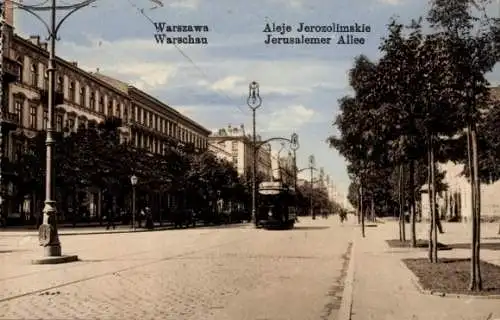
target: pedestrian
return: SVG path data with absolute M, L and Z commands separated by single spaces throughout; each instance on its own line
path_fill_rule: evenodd
M 144 209 L 141 209 L 137 220 L 138 228 L 141 228 L 142 224 L 142 220 L 144 220 L 146 214 L 145 213 Z
M 112 208 L 108 209 L 107 219 L 107 223 L 106 230 L 109 230 L 111 226 L 114 230 L 115 228 L 114 217 L 114 213 Z
M 436 212 L 436 223 L 438 231 L 441 234 L 445 233 L 444 232 L 441 222 L 441 216 L 439 212 L 439 208 L 437 204 L 436 204 L 435 208 Z

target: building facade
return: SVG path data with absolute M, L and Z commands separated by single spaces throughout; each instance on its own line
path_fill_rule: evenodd
M 182 144 L 191 144 L 200 150 L 207 150 L 210 131 L 162 102 L 134 87 L 100 74 L 87 72 L 79 68 L 77 62 L 72 62 L 57 58 L 55 76 L 55 98 L 54 129 L 59 132 L 75 131 L 92 123 L 97 124 L 111 118 L 121 119 L 120 142 L 131 141 L 136 148 L 141 148 L 152 153 L 162 154 L 165 150 L 166 141 L 176 140 Z M 2 214 L 3 218 L 19 219 L 29 224 L 39 218 L 43 205 L 43 200 L 29 194 L 20 194 L 16 188 L 15 177 L 10 176 L 8 163 L 15 163 L 17 156 L 23 149 L 27 138 L 32 138 L 40 131 L 46 130 L 48 117 L 48 78 L 47 74 L 48 58 L 47 43 L 40 41 L 39 35 L 24 39 L 14 33 L 12 14 L 8 12 L 2 35 L 3 41 L 2 59 L 3 65 L 2 102 L 0 146 L 2 162 L 0 168 Z M 84 192 L 90 220 L 101 219 L 101 191 L 96 188 L 89 188 Z M 65 220 L 66 210 L 58 208 L 61 213 L 60 219 Z
M 439 211 L 441 218 L 467 222 L 471 220 L 472 216 L 471 195 L 471 187 L 466 177 L 462 175 L 464 168 L 463 164 L 457 164 L 450 161 L 445 163 L 438 163 L 439 170 L 445 172 L 444 182 L 448 187 L 447 191 L 437 195 L 437 202 Z M 500 221 L 500 201 L 498 196 L 500 193 L 500 181 L 491 181 L 487 184 L 481 182 L 481 219 L 489 221 Z M 427 189 L 427 184 L 421 188 L 422 197 L 420 210 L 423 220 L 430 220 L 430 210 L 429 197 Z M 500 100 L 500 87 L 490 87 L 491 98 L 495 100 Z
M 219 129 L 217 132 L 213 132 L 209 137 L 209 144 L 211 144 L 214 151 L 221 150 L 221 157 L 223 153 L 230 153 L 230 161 L 234 166 L 240 176 L 247 176 L 251 175 L 253 160 L 252 143 L 252 139 L 251 135 L 246 134 L 244 126 L 241 124 L 239 128 L 228 125 L 228 127 Z M 270 144 L 261 144 L 262 140 L 260 136 L 257 136 L 257 144 L 261 145 L 258 150 L 257 155 L 257 173 L 266 179 L 272 179 L 271 148 Z
M 272 152 L 271 158 L 272 162 L 272 166 L 273 178 L 275 180 L 281 181 L 286 184 L 290 186 L 294 186 L 295 180 L 295 160 L 291 152 L 284 156 L 280 155 L 284 152 Z

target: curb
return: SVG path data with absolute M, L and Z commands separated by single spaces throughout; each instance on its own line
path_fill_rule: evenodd
M 340 309 L 338 310 L 337 319 L 340 320 L 351 320 L 351 315 L 353 300 L 354 275 L 355 273 L 355 252 L 356 242 L 357 241 L 353 240 L 350 255 L 350 259 L 346 278 L 344 281 L 344 287 Z
M 469 299 L 500 299 L 500 295 L 473 295 L 465 294 L 447 293 L 428 289 L 424 289 L 420 282 L 418 278 L 406 265 L 401 259 L 400 263 L 402 267 L 409 272 L 409 276 L 412 283 L 420 293 L 426 295 L 430 295 L 443 298 Z
M 154 232 L 170 230 L 179 230 L 198 229 L 221 228 L 229 228 L 231 227 L 219 226 L 205 226 L 201 225 L 194 228 L 177 228 L 177 229 L 172 226 L 155 227 L 155 228 L 151 230 L 142 228 L 134 230 L 130 229 L 116 230 L 102 230 L 92 231 L 92 226 L 90 227 L 91 231 L 87 231 L 77 232 L 69 230 L 67 231 L 58 229 L 58 235 L 61 236 L 89 235 L 118 234 L 131 233 Z M 38 231 L 32 230 L 24 234 L 22 231 L 9 233 L 10 234 L 3 234 L 0 230 L 0 236 L 9 237 L 37 236 L 38 236 Z M 246 225 L 246 223 L 236 223 L 229 226 L 236 226 L 240 227 Z

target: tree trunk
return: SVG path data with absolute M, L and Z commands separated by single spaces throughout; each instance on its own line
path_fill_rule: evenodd
M 435 190 L 435 168 L 434 157 L 433 136 L 431 135 L 428 141 L 428 189 L 429 195 L 430 211 L 431 221 L 429 231 L 429 260 L 433 263 L 437 263 L 437 214 L 435 204 L 436 197 Z
M 361 224 L 362 236 L 364 239 L 365 235 L 365 218 L 363 200 L 364 202 L 363 190 L 363 186 L 361 182 L 360 187 L 360 196 L 361 200 L 360 203 L 361 208 L 360 212 L 361 218 Z
M 406 241 L 405 225 L 404 204 L 404 165 L 400 163 L 399 170 L 399 183 L 398 187 L 399 191 L 399 221 L 400 237 L 400 241 Z
M 410 219 L 411 219 L 410 223 L 411 230 L 410 228 L 411 235 L 410 233 L 411 241 L 411 247 L 415 248 L 417 246 L 416 231 L 416 210 L 415 187 L 415 183 L 414 179 L 415 171 L 415 162 L 412 160 L 410 160 L 409 171 L 409 175 L 410 209 Z
M 470 279 L 469 288 L 471 291 L 476 289 L 477 265 L 475 260 L 476 254 L 476 248 L 475 244 L 476 240 L 475 215 L 475 195 L 474 170 L 473 160 L 472 153 L 472 128 L 470 123 L 467 128 L 467 143 L 469 175 L 470 185 L 471 191 L 472 229 L 471 249 L 470 270 Z
M 477 140 L 475 123 L 472 123 L 470 127 L 471 131 L 470 138 L 472 149 L 472 155 L 473 175 L 471 176 L 474 187 L 473 197 L 474 195 L 473 214 L 472 224 L 473 230 L 473 240 L 472 245 L 474 248 L 471 260 L 474 265 L 473 269 L 476 273 L 474 278 L 474 282 L 471 281 L 471 290 L 482 290 L 482 279 L 480 269 L 480 200 L 480 183 L 478 175 L 478 168 L 479 166 L 478 161 Z
M 433 142 L 434 136 L 431 136 L 431 146 L 430 150 L 431 166 L 431 193 L 432 197 L 433 217 L 433 253 L 432 251 L 433 258 L 433 262 L 436 263 L 438 262 L 438 250 L 437 227 L 437 220 L 439 219 L 437 210 L 436 205 L 436 194 L 435 169 L 434 150 L 434 146 Z
M 375 203 L 373 195 L 371 198 L 371 222 L 375 222 Z
M 361 186 L 361 182 L 358 191 L 358 209 L 357 216 L 358 224 L 361 224 L 361 219 L 362 203 Z

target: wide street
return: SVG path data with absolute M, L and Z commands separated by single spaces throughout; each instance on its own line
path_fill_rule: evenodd
M 0 233 L 0 318 L 5 319 L 259 319 L 335 319 L 339 308 L 352 237 L 356 230 L 353 219 L 341 226 L 337 216 L 326 219 L 302 218 L 293 231 L 268 231 L 244 225 L 134 233 L 79 235 L 64 235 L 60 236 L 64 254 L 79 254 L 80 262 L 56 265 L 30 265 L 30 258 L 41 256 L 42 250 L 37 244 L 37 237 L 32 233 L 27 236 L 20 233 Z

